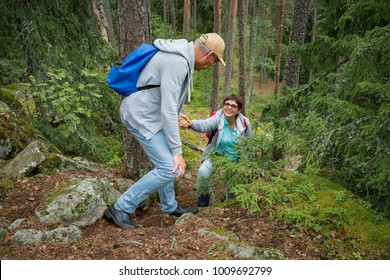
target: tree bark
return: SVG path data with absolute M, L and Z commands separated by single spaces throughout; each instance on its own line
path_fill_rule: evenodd
M 183 38 L 187 40 L 188 42 L 189 38 L 190 20 L 190 8 L 191 10 L 190 0 L 184 0 L 184 4 L 183 27 Z
M 308 18 L 308 13 L 310 4 L 310 0 L 297 0 L 295 4 L 294 12 L 293 23 L 291 30 L 289 43 L 290 47 L 295 44 L 299 45 L 303 45 L 305 37 Z M 293 88 L 299 86 L 299 68 L 300 66 L 299 55 L 290 50 L 290 51 L 287 57 L 286 67 L 285 74 L 285 81 L 286 85 Z
M 197 0 L 193 0 L 193 23 L 194 35 L 193 40 L 194 42 L 197 38 Z
M 93 9 L 93 13 L 96 20 L 97 21 L 98 29 L 104 41 L 109 42 L 107 31 L 105 24 L 104 24 L 106 21 L 104 13 L 105 12 L 99 9 L 102 7 L 102 1 L 100 0 L 96 0 L 92 2 Z
M 212 90 L 211 103 L 210 107 L 211 111 L 212 112 L 218 109 L 219 90 L 220 76 L 220 67 L 219 63 L 215 63 L 213 67 L 213 79 Z M 214 32 L 218 34 L 222 33 L 221 32 L 221 0 L 214 0 Z
M 282 38 L 283 32 L 283 0 L 279 0 L 279 4 L 278 25 L 278 30 L 276 46 L 275 65 L 274 86 L 274 92 L 276 96 L 279 92 L 279 83 L 280 73 L 281 53 Z
M 175 13 L 175 0 L 170 0 L 170 7 L 171 11 L 170 9 L 171 15 L 171 21 L 173 33 L 173 36 L 175 39 L 176 35 L 176 22 L 175 18 L 176 20 Z
M 254 76 L 254 68 L 256 57 L 256 46 L 255 48 L 257 35 L 258 26 L 258 22 L 260 6 L 259 0 L 256 0 L 254 4 L 252 20 L 250 30 L 249 56 L 249 62 L 247 90 L 246 107 L 248 107 L 251 101 L 252 95 Z
M 116 42 L 114 29 L 112 17 L 111 9 L 109 0 L 103 0 L 103 8 L 106 18 L 107 24 L 107 28 L 108 38 L 111 45 L 113 49 L 117 49 L 117 42 Z
M 311 38 L 311 42 L 314 43 L 316 36 L 316 31 L 317 13 L 317 8 L 315 7 L 313 7 L 312 22 Z M 309 77 L 308 82 L 309 84 L 313 83 L 314 79 L 314 72 L 313 67 L 310 67 L 309 72 Z
M 150 16 L 150 1 L 142 0 L 117 0 L 117 8 L 119 28 L 119 53 L 121 60 L 129 53 L 138 47 L 142 42 L 151 42 Z M 136 180 L 138 179 L 148 172 L 152 167 L 152 165 L 138 142 L 124 126 L 123 130 L 124 154 L 124 177 Z
M 168 24 L 167 7 L 167 0 L 163 0 L 163 10 L 164 26 L 164 38 L 168 38 Z
M 232 76 L 232 71 L 234 68 L 234 63 L 233 59 L 234 53 L 234 44 L 235 24 L 235 20 L 237 12 L 237 0 L 231 0 L 230 2 L 229 25 L 227 36 L 226 47 L 226 61 L 225 78 L 223 95 L 226 96 L 230 93 L 230 89 Z
M 264 43 L 262 47 L 261 61 L 260 66 L 260 75 L 259 84 L 261 88 L 263 88 L 265 84 L 267 77 L 267 66 L 266 66 L 268 58 L 269 47 L 269 43 L 270 39 L 269 36 L 269 32 L 271 24 L 271 7 L 267 5 L 265 8 L 264 19 L 266 26 L 267 27 L 262 30 L 262 34 L 264 39 Z
M 239 65 L 239 96 L 241 96 L 243 100 L 243 106 L 241 109 L 241 113 L 245 115 L 246 111 L 246 67 L 245 59 L 246 55 L 245 53 L 246 49 L 246 7 L 247 9 L 246 2 L 248 0 L 239 0 L 238 3 L 238 9 L 237 13 L 238 21 L 238 31 Z

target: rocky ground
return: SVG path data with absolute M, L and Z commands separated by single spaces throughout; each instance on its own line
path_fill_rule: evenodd
M 326 254 L 315 244 L 314 235 L 292 229 L 279 222 L 270 221 L 266 212 L 251 214 L 236 204 L 218 208 L 218 202 L 223 200 L 223 190 L 217 190 L 217 206 L 201 209 L 196 216 L 201 219 L 194 219 L 178 225 L 175 224 L 176 217 L 163 214 L 157 202 L 147 209 L 139 209 L 132 218 L 139 228 L 135 230 L 121 229 L 103 217 L 92 225 L 82 228 L 83 241 L 71 243 L 51 243 L 47 242 L 34 246 L 11 245 L 10 240 L 16 230 L 25 229 L 50 230 L 59 225 L 48 225 L 40 223 L 34 212 L 45 193 L 69 177 L 74 176 L 74 172 L 62 172 L 62 173 L 38 175 L 30 178 L 23 178 L 15 182 L 13 189 L 7 192 L 2 191 L 0 195 L 1 222 L 6 225 L 11 223 L 17 219 L 25 218 L 24 222 L 15 230 L 7 230 L 4 240 L 0 247 L 0 258 L 5 259 L 44 259 L 48 260 L 89 259 L 97 260 L 138 259 L 152 260 L 169 259 L 220 259 L 227 258 L 217 253 L 209 253 L 209 247 L 217 241 L 214 237 L 200 236 L 198 230 L 205 227 L 216 228 L 220 231 L 232 232 L 238 237 L 240 242 L 263 248 L 268 248 L 280 251 L 288 259 L 326 259 Z M 178 202 L 185 206 L 196 206 L 196 190 L 194 180 L 179 180 L 177 195 Z M 89 176 L 98 177 L 106 176 L 107 169 L 100 172 L 94 173 L 78 172 Z M 115 178 L 121 175 L 113 172 Z

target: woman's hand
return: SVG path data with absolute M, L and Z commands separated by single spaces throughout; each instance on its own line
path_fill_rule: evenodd
M 191 120 L 184 114 L 180 114 L 179 117 L 179 127 L 180 129 L 184 129 L 191 128 L 192 124 Z

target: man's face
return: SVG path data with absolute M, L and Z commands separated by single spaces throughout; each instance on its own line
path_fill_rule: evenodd
M 206 53 L 199 58 L 195 60 L 194 70 L 201 70 L 205 69 L 209 67 L 218 61 L 218 59 L 216 55 L 215 55 L 213 51 L 211 51 Z

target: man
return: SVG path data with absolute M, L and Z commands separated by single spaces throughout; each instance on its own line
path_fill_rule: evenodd
M 156 87 L 137 92 L 123 99 L 120 109 L 122 122 L 140 143 L 148 157 L 154 165 L 154 169 L 145 175 L 118 198 L 117 202 L 110 206 L 105 212 L 105 216 L 120 227 L 133 229 L 137 226 L 131 221 L 130 214 L 134 213 L 139 204 L 155 192 L 158 191 L 163 212 L 178 217 L 186 213 L 197 213 L 197 208 L 186 208 L 179 205 L 175 199 L 174 180 L 183 176 L 187 167 L 182 154 L 182 146 L 179 132 L 178 117 L 186 96 L 194 70 L 206 69 L 218 61 L 226 66 L 222 57 L 225 46 L 223 39 L 217 34 L 213 33 L 203 34 L 203 35 L 194 42 L 189 42 L 184 39 L 176 40 L 168 40 L 158 39 L 153 42 L 159 50 L 147 64 L 141 72 L 137 82 L 137 87 L 148 85 L 161 85 Z

